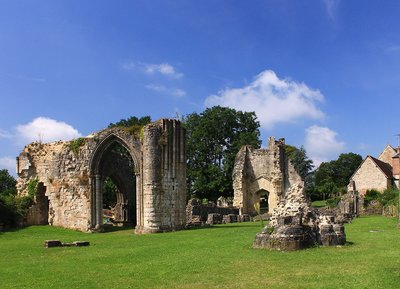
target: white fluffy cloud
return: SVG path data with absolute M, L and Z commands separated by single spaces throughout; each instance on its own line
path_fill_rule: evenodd
M 318 103 L 324 101 L 324 97 L 319 90 L 309 88 L 306 84 L 297 82 L 289 79 L 279 79 L 275 72 L 270 70 L 266 70 L 255 77 L 254 81 L 242 88 L 230 89 L 223 90 L 216 95 L 212 95 L 206 98 L 205 105 L 209 107 L 216 105 L 225 106 L 245 111 L 255 111 L 260 122 L 264 128 L 268 129 L 279 123 L 284 123 L 293 122 L 301 118 L 322 119 L 325 115 L 317 106 Z
M 141 71 L 149 75 L 153 75 L 158 74 L 171 78 L 175 79 L 179 79 L 183 77 L 183 73 L 177 71 L 175 67 L 168 63 L 153 64 L 149 63 L 145 63 L 128 61 L 122 64 L 122 68 L 126 70 L 134 70 Z
M 183 75 L 183 74 L 176 71 L 176 69 L 171 65 L 167 63 L 162 63 L 160 64 L 145 64 L 145 72 L 149 74 L 153 74 L 158 73 L 162 75 L 178 79 L 184 76 Z
M 323 127 L 314 125 L 306 129 L 306 133 L 305 146 L 307 153 L 314 163 L 317 168 L 322 162 L 329 161 L 336 158 L 343 150 L 345 146 L 345 143 L 337 140 L 338 133 L 332 130 L 327 127 Z
M 67 123 L 44 117 L 37 117 L 30 122 L 26 124 L 20 125 L 17 126 L 17 138 L 22 141 L 26 143 L 37 141 L 48 142 L 62 140 L 68 140 L 76 138 L 82 136 L 77 130 Z
M 16 166 L 16 160 L 15 158 L 7 157 L 1 157 L 0 160 L 0 169 L 6 169 L 10 172 L 9 173 L 15 176 Z
M 163 85 L 153 84 L 150 84 L 146 85 L 146 88 L 151 90 L 171 95 L 177 98 L 183 97 L 187 94 L 186 93 L 184 90 L 177 88 L 170 88 Z

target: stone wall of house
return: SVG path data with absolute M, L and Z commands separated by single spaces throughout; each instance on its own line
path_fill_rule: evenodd
M 361 195 L 365 194 L 367 190 L 373 188 L 377 190 L 383 191 L 391 185 L 391 180 L 389 180 L 379 168 L 372 160 L 371 158 L 367 158 L 359 169 L 355 173 L 350 181 L 350 183 L 354 182 L 352 190 L 358 191 Z
M 255 149 L 250 146 L 245 146 L 241 148 L 236 157 L 233 173 L 234 205 L 239 208 L 241 214 L 245 214 L 256 215 L 254 204 L 260 202 L 260 196 L 268 192 L 268 202 L 270 211 L 277 207 L 279 200 L 284 197 L 285 193 L 292 184 L 301 181 L 301 179 L 288 159 L 285 152 L 285 143 L 284 138 L 276 141 L 272 136 L 269 140 L 269 144 L 267 149 Z
M 128 133 L 126 129 L 117 127 L 103 130 L 81 139 L 80 145 L 73 147 L 78 141 L 47 143 L 32 143 L 26 146 L 17 159 L 18 182 L 17 187 L 19 195 L 28 195 L 28 183 L 37 178 L 44 191 L 44 198 L 36 198 L 35 203 L 29 211 L 26 224 L 40 224 L 47 217 L 47 224 L 64 227 L 83 231 L 100 230 L 103 224 L 102 191 L 101 186 L 107 176 L 112 173 L 117 173 L 120 181 L 129 186 L 136 186 L 136 202 L 132 203 L 136 206 L 135 219 L 138 233 L 148 233 L 180 229 L 185 225 L 186 178 L 185 131 L 176 120 L 163 119 L 144 127 L 143 138 L 138 135 Z M 115 164 L 119 161 L 111 155 L 110 149 L 116 142 L 124 147 L 129 153 L 133 161 L 134 180 L 128 183 L 123 180 L 128 178 L 126 172 L 118 172 L 117 166 L 121 171 L 126 169 L 125 163 Z
M 379 156 L 378 159 L 392 166 L 392 157 L 396 154 L 396 150 L 391 146 L 389 144 Z

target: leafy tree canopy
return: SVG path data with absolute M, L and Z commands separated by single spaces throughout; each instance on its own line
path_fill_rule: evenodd
M 325 196 L 334 194 L 346 187 L 352 175 L 361 163 L 363 158 L 359 155 L 354 153 L 344 153 L 346 154 L 341 154 L 337 160 L 322 163 L 316 171 L 315 174 L 315 182 L 316 190 Z
M 127 127 L 136 126 L 140 126 L 142 127 L 147 124 L 151 122 L 151 118 L 150 116 L 146 116 L 139 118 L 136 117 L 136 116 L 132 116 L 126 119 L 122 119 L 119 121 L 115 123 L 110 123 L 108 127 L 109 128 L 115 127 L 116 126 Z
M 0 170 L 0 194 L 1 196 L 16 195 L 17 192 L 16 187 L 16 180 L 9 174 L 8 170 L 4 169 L 2 170 Z
M 306 194 L 311 194 L 314 188 L 314 175 L 312 170 L 314 169 L 313 161 L 307 156 L 306 151 L 303 146 L 299 148 L 289 145 L 285 145 L 285 150 L 288 157 L 291 161 L 295 169 L 300 176 L 304 181 Z
M 261 143 L 259 129 L 260 125 L 254 112 L 244 112 L 229 108 L 218 106 L 207 109 L 200 114 L 194 113 L 185 116 L 183 120 L 187 131 L 187 153 L 188 163 L 187 172 L 189 193 L 200 198 L 207 198 L 215 201 L 219 196 L 231 196 L 233 192 L 232 185 L 232 173 L 236 155 L 242 145 L 251 145 L 256 148 L 259 148 Z

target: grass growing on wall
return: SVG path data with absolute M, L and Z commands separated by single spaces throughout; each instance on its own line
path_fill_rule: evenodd
M 397 219 L 375 216 L 358 218 L 346 226 L 347 239 L 351 244 L 341 247 L 313 248 L 295 252 L 275 252 L 251 249 L 251 245 L 256 232 L 260 231 L 260 223 L 245 223 L 222 225 L 207 229 L 199 229 L 151 235 L 134 235 L 132 229 L 119 230 L 101 234 L 90 234 L 46 226 L 34 226 L 11 232 L 0 233 L 0 272 L 1 288 L 398 288 L 400 281 L 400 235 L 396 225 Z M 43 242 L 48 239 L 58 239 L 64 242 L 86 240 L 91 242 L 90 247 L 43 248 Z

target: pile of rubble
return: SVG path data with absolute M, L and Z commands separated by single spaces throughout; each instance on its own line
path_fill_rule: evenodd
M 269 224 L 261 232 L 257 234 L 253 244 L 253 248 L 268 248 L 272 250 L 297 250 L 317 245 L 329 246 L 344 245 L 346 241 L 346 237 L 343 223 L 336 222 L 334 215 L 321 215 L 319 211 L 312 207 L 310 202 L 304 193 L 304 186 L 303 182 L 299 182 L 292 185 L 286 193 L 284 198 L 280 200 L 277 207 L 273 211 Z

